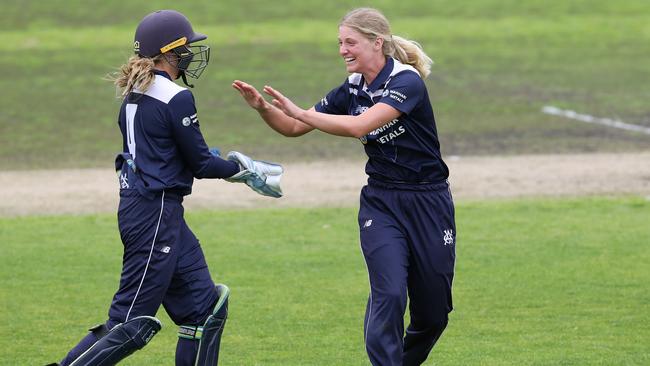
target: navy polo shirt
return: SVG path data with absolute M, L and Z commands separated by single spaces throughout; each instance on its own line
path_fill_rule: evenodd
M 174 83 L 165 72 L 155 71 L 155 80 L 145 93 L 135 89 L 125 97 L 120 110 L 118 122 L 123 138 L 123 151 L 131 154 L 137 167 L 138 177 L 135 188 L 142 192 L 159 192 L 163 190 L 169 190 L 182 195 L 190 194 L 194 178 L 227 178 L 239 172 L 238 165 L 234 162 L 224 160 L 211 154 L 200 130 L 195 102 L 191 91 Z
M 315 107 L 315 111 L 331 114 L 356 116 L 361 114 L 377 103 L 385 103 L 402 112 L 399 118 L 393 120 L 360 138 L 369 159 L 366 165 L 366 172 L 371 178 L 388 182 L 423 183 L 436 183 L 446 180 L 449 174 L 448 168 L 442 159 L 434 115 L 425 84 L 414 67 L 403 64 L 394 58 L 386 58 L 386 64 L 372 83 L 368 86 L 360 73 L 352 73 L 342 85 L 329 92 Z

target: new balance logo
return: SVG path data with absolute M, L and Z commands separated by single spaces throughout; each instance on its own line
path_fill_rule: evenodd
M 166 246 L 162 248 L 161 251 L 161 252 L 165 253 L 169 253 L 171 248 L 168 246 Z
M 363 228 L 367 228 L 371 226 L 373 221 L 372 219 L 367 219 L 369 220 L 366 220 L 363 226 Z

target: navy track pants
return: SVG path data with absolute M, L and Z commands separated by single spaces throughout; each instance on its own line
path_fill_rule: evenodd
M 174 322 L 179 325 L 202 325 L 211 313 L 218 296 L 198 240 L 186 224 L 183 215 L 182 196 L 167 192 L 158 194 L 152 199 L 143 197 L 134 189 L 122 189 L 120 193 L 120 200 L 118 214 L 118 222 L 121 238 L 124 246 L 123 263 L 119 287 L 113 298 L 109 311 L 106 326 L 110 329 L 116 325 L 138 316 L 155 316 L 161 304 Z M 179 339 L 176 354 L 176 365 L 193 365 L 198 345 L 198 341 Z M 90 332 L 67 356 L 60 364 L 65 365 L 75 359 L 98 339 Z
M 401 365 L 419 365 L 425 361 L 432 348 L 446 327 L 449 313 L 452 309 L 452 284 L 454 272 L 456 235 L 454 206 L 448 183 L 416 185 L 388 184 L 371 179 L 361 192 L 359 219 L 361 247 L 368 269 L 370 289 L 364 324 L 366 350 L 372 364 L 376 366 Z M 408 297 L 411 322 L 405 333 L 403 324 Z

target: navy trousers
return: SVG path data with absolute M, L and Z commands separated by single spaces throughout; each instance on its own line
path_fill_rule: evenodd
M 361 247 L 368 269 L 370 289 L 364 324 L 366 350 L 372 364 L 376 366 L 401 365 L 419 365 L 425 361 L 432 348 L 446 327 L 449 313 L 452 309 L 452 284 L 454 272 L 456 235 L 454 206 L 448 183 L 411 185 L 401 184 L 389 184 L 371 179 L 361 192 L 359 219 Z M 407 300 L 409 300 L 410 324 L 405 332 L 403 327 Z
M 185 222 L 183 215 L 182 197 L 168 192 L 158 194 L 152 199 L 143 197 L 135 189 L 123 189 L 120 193 L 118 220 L 121 238 L 124 245 L 123 264 L 119 288 L 115 294 L 109 310 L 106 326 L 110 329 L 118 324 L 141 315 L 154 316 L 162 304 L 172 320 L 179 325 L 202 325 L 211 313 L 217 299 L 217 292 L 198 241 Z M 199 341 L 179 339 L 176 355 L 176 365 L 193 365 Z M 61 364 L 66 365 L 77 357 L 93 344 L 96 339 L 90 332 L 68 355 Z

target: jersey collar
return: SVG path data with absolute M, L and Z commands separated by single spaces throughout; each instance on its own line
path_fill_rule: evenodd
M 388 80 L 392 72 L 394 65 L 394 60 L 390 57 L 386 57 L 386 61 L 385 65 L 371 84 L 367 86 L 367 90 L 371 93 L 373 93 L 382 87 L 384 83 Z M 365 85 L 365 79 L 363 83 Z
M 164 71 L 160 70 L 154 69 L 153 72 L 155 75 L 159 75 L 164 77 L 170 80 L 172 80 L 168 73 Z

